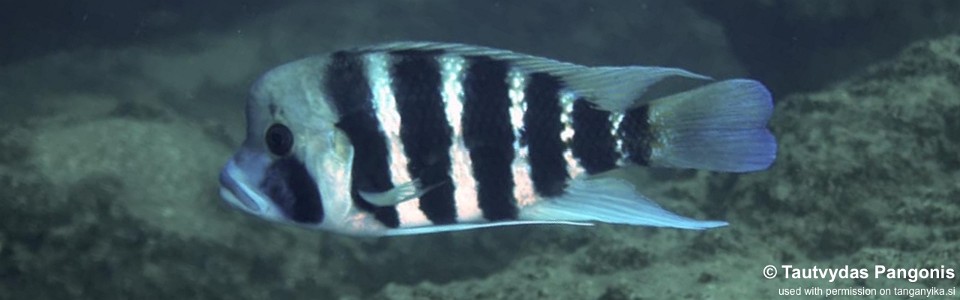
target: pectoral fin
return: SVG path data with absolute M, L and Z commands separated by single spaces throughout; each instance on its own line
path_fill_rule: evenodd
M 443 184 L 444 183 L 438 183 L 424 188 L 419 180 L 412 180 L 412 181 L 400 184 L 389 190 L 382 192 L 369 192 L 359 191 L 359 195 L 368 202 L 374 205 L 383 207 L 386 206 L 393 206 L 406 201 L 418 198 L 433 189 Z

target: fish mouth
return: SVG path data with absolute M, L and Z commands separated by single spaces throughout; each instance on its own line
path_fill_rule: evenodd
M 253 213 L 261 213 L 263 208 L 253 199 L 259 198 L 257 193 L 246 184 L 246 178 L 243 174 L 242 170 L 232 158 L 223 169 L 219 175 L 220 187 L 220 194 L 222 198 L 233 205 L 249 211 Z

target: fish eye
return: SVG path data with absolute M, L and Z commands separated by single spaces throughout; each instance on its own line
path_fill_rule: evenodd
M 270 152 L 278 156 L 283 156 L 288 154 L 293 146 L 294 138 L 292 133 L 289 128 L 281 124 L 272 124 L 267 130 L 265 136 L 265 141 Z

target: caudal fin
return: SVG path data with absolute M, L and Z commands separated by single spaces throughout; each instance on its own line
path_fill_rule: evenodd
M 647 165 L 678 168 L 688 168 L 728 172 L 746 172 L 767 169 L 776 158 L 777 146 L 775 138 L 766 127 L 773 108 L 770 92 L 760 83 L 752 80 L 738 79 L 713 83 L 699 88 L 658 99 L 627 113 L 621 125 L 621 138 L 632 162 Z

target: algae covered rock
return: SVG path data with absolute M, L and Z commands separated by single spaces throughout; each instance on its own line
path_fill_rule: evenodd
M 188 120 L 163 117 L 170 114 L 162 109 L 132 102 L 110 101 L 108 97 L 102 113 L 94 111 L 85 116 L 78 113 L 76 109 L 68 110 L 74 117 L 47 118 L 39 122 L 31 135 L 32 162 L 38 172 L 56 186 L 70 186 L 90 176 L 114 176 L 122 186 L 117 200 L 138 218 L 160 230 L 210 239 L 232 235 L 233 228 L 217 218 L 224 214 L 210 214 L 218 210 L 217 196 L 213 187 L 219 166 L 223 164 L 229 149 Z M 93 101 L 73 98 L 71 102 L 98 103 Z
M 738 187 L 734 199 L 755 199 L 750 203 L 736 202 L 732 205 L 745 205 L 737 212 L 764 211 L 751 217 L 751 221 L 794 237 L 801 249 L 817 259 L 856 252 L 869 245 L 911 250 L 922 244 L 936 244 L 960 235 L 955 225 L 960 217 L 960 134 L 960 37 L 952 36 L 944 39 L 917 43 L 905 50 L 898 59 L 871 67 L 867 72 L 826 91 L 789 97 L 779 103 L 772 123 L 782 150 L 775 166 L 766 178 L 750 177 Z
M 732 221 L 761 229 L 758 233 L 762 239 L 783 243 L 782 247 L 772 249 L 773 263 L 867 268 L 872 273 L 876 264 L 891 268 L 938 268 L 942 265 L 955 268 L 951 258 L 960 255 L 960 177 L 960 122 L 960 36 L 950 36 L 942 39 L 914 43 L 893 60 L 872 66 L 862 74 L 824 91 L 787 97 L 777 105 L 772 126 L 779 139 L 781 152 L 777 162 L 766 176 L 745 176 L 727 199 Z M 878 288 L 905 287 L 920 288 L 950 283 L 943 279 L 928 279 L 917 282 L 882 278 L 872 278 L 865 280 L 839 280 L 831 284 L 862 286 Z

